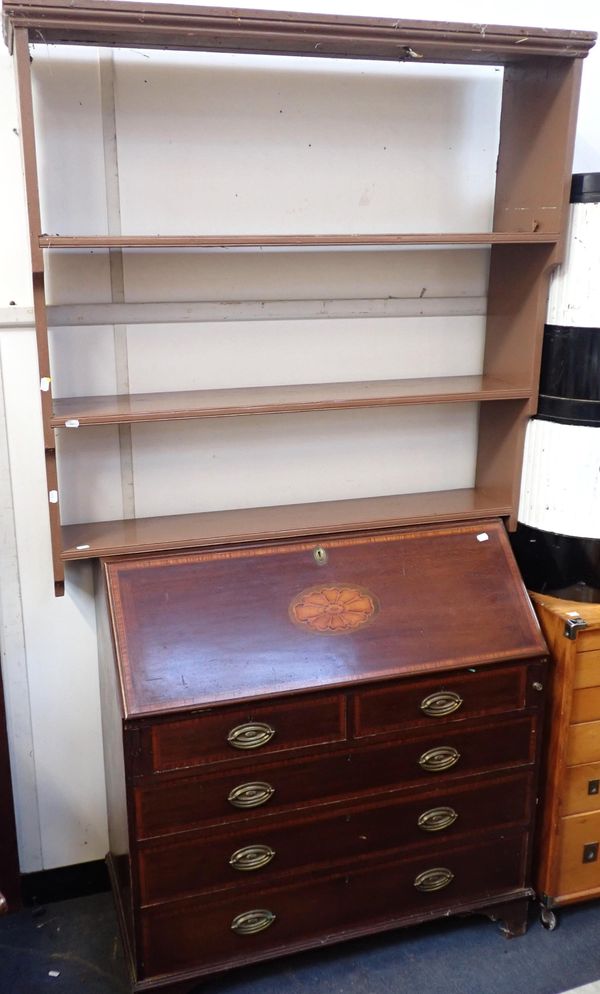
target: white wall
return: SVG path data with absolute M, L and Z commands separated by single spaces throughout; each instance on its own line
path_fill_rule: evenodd
M 477 230 L 490 222 L 500 75 L 494 70 L 397 67 L 250 58 L 202 57 L 194 84 L 187 56 L 120 54 L 114 59 L 78 49 L 51 53 L 38 45 L 34 53 L 45 230 L 72 233 L 163 231 L 394 230 L 393 213 L 403 216 L 405 229 Z M 481 362 L 482 322 L 472 304 L 485 291 L 486 253 L 481 251 L 410 253 L 243 253 L 223 255 L 123 255 L 122 281 L 111 282 L 107 257 L 54 258 L 48 281 L 52 303 L 173 300 L 418 296 L 446 296 L 460 286 L 466 317 L 328 319 L 53 329 L 57 395 L 155 389 L 160 381 L 172 389 L 251 383 L 327 381 L 334 366 L 340 379 L 419 374 L 436 362 L 440 374 L 477 372 Z M 69 567 L 65 598 L 53 598 L 34 335 L 31 326 L 26 227 L 9 56 L 0 51 L 0 186 L 4 224 L 0 237 L 0 551 L 0 630 L 22 868 L 25 872 L 104 856 L 106 837 L 93 608 L 89 567 Z M 470 484 L 473 475 L 475 409 L 466 405 L 442 411 L 356 412 L 187 424 L 175 444 L 171 425 L 141 426 L 133 432 L 93 429 L 86 457 L 76 432 L 60 432 L 62 520 L 92 520 L 132 513 L 143 514 Z M 597 4 L 574 0 L 564 14 L 537 0 L 499 4 L 462 1 L 451 6 L 454 20 L 600 29 Z M 600 51 L 586 60 L 575 170 L 600 170 Z M 399 6 L 391 2 L 306 2 L 310 11 L 396 16 Z M 404 16 L 447 19 L 448 3 L 421 1 L 416 11 L 402 9 Z M 441 134 L 449 136 L 435 172 L 421 150 Z M 396 439 L 399 420 L 413 443 L 403 454 Z M 171 473 L 156 472 L 156 452 Z M 412 459 L 418 438 L 422 458 Z M 149 225 L 148 203 L 158 221 Z

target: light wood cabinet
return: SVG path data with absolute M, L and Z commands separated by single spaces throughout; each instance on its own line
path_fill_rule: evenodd
M 549 713 L 545 754 L 545 786 L 540 814 L 540 842 L 537 854 L 537 889 L 542 905 L 542 922 L 553 927 L 556 920 L 552 908 L 600 896 L 600 605 L 568 601 L 535 592 L 531 597 L 551 653 Z

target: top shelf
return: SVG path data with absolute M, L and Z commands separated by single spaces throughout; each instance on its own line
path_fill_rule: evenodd
M 130 249 L 215 248 L 344 247 L 439 245 L 550 244 L 557 244 L 559 233 L 537 232 L 506 232 L 374 234 L 318 234 L 252 235 L 152 235 L 66 236 L 42 234 L 38 240 L 41 249 Z
M 78 44 L 130 48 L 158 48 L 262 54 L 417 62 L 502 65 L 549 57 L 584 58 L 597 37 L 592 32 L 345 16 L 161 4 L 129 3 L 111 0 L 5 0 L 3 22 L 5 41 L 12 52 L 14 29 L 27 29 L 30 42 L 49 44 Z

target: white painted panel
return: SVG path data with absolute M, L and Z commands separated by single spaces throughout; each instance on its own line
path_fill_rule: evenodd
M 70 235 L 86 233 L 106 234 L 106 203 L 104 185 L 104 166 L 97 57 L 95 50 L 76 47 L 47 46 L 41 44 L 32 46 L 33 62 L 32 74 L 43 231 L 51 234 Z
M 143 516 L 238 507 L 284 504 L 374 495 L 468 487 L 473 485 L 477 404 L 465 404 L 385 410 L 352 411 L 224 419 L 181 423 L 174 432 L 172 424 L 135 425 L 132 430 L 137 514 Z
M 65 524 L 93 521 L 119 519 L 124 517 L 121 484 L 121 471 L 118 426 L 103 426 L 91 429 L 79 428 L 60 428 L 56 433 L 61 522 Z
M 62 251 L 45 252 L 45 262 L 46 300 L 49 305 L 58 302 L 65 304 L 73 304 L 94 302 L 107 303 L 111 301 L 110 282 L 109 251 L 104 250 L 93 250 L 86 252 Z
M 133 392 L 237 386 L 444 375 L 467 375 L 481 373 L 484 335 L 484 318 L 417 318 L 327 319 L 304 321 L 238 322 L 153 326 L 135 325 L 128 328 L 130 383 Z
M 91 571 L 87 563 L 69 572 L 65 598 L 54 598 L 35 344 L 33 331 L 2 336 L 2 359 L 10 461 L 25 638 L 43 862 L 45 868 L 102 857 L 106 849 L 106 821 L 98 691 L 97 654 Z M 24 871 L 39 867 L 25 864 Z
M 301 59 L 183 53 L 175 58 L 169 53 L 151 51 L 143 54 L 120 53 L 117 62 L 116 91 L 122 230 L 134 233 L 247 233 L 489 230 L 491 224 L 502 71 L 492 67 L 453 68 Z
M 32 301 L 32 292 L 29 259 L 29 237 L 22 174 L 18 117 L 14 89 L 14 73 L 12 60 L 4 46 L 0 41 L 0 201 L 2 209 L 2 219 L 0 227 L 0 308 L 29 306 Z
M 52 388 L 54 397 L 79 396 L 113 394 L 117 392 L 116 379 L 114 336 L 112 327 L 100 326 L 90 326 L 83 328 L 52 328 L 49 333 L 51 367 L 53 374 Z
M 528 424 L 518 520 L 532 527 L 564 535 L 592 538 L 600 538 L 600 427 L 566 425 L 535 419 Z
M 12 496 L 12 482 L 5 415 L 2 370 L 2 348 L 7 331 L 0 335 L 0 653 L 8 737 L 10 746 L 12 780 L 20 864 L 21 868 L 31 871 L 42 869 L 42 856 L 32 724 L 24 620 L 21 599 L 20 566 L 17 547 Z
M 565 262 L 553 275 L 550 286 L 547 323 L 557 325 L 600 328 L 600 204 L 572 204 Z
M 478 297 L 486 294 L 489 263 L 489 248 L 427 249 L 423 248 L 373 251 L 250 252 L 232 251 L 218 253 L 178 251 L 169 255 L 156 252 L 123 252 L 126 300 L 132 302 L 171 300 L 241 300 L 365 297 Z

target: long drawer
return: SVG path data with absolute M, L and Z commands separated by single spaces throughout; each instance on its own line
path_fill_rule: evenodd
M 432 916 L 457 905 L 508 894 L 524 889 L 527 836 L 510 834 L 465 847 L 453 848 L 434 859 L 421 856 L 358 868 L 350 867 L 344 872 L 275 888 L 258 887 L 242 893 L 224 892 L 219 896 L 172 903 L 143 909 L 141 917 L 143 971 L 146 976 L 193 968 L 199 973 L 250 961 L 320 943 L 325 934 L 330 939 L 374 931 L 415 917 Z
M 323 802 L 330 798 L 358 795 L 400 785 L 413 786 L 446 778 L 500 770 L 532 763 L 535 757 L 535 716 L 525 715 L 491 722 L 478 722 L 466 727 L 455 724 L 443 730 L 415 735 L 405 741 L 359 747 L 353 750 L 276 763 L 250 763 L 241 771 L 193 777 L 176 777 L 158 782 L 142 782 L 133 789 L 136 837 L 140 839 L 184 831 L 197 825 L 240 820 L 253 810 L 277 811 Z
M 372 857 L 377 853 L 411 847 L 437 846 L 440 851 L 466 835 L 519 825 L 526 827 L 530 818 L 533 790 L 533 772 L 525 771 L 447 787 L 409 792 L 397 791 L 351 804 L 336 803 L 283 820 L 270 817 L 245 821 L 230 830 L 220 828 L 206 829 L 189 837 L 140 844 L 138 859 L 141 903 L 146 904 L 180 898 L 214 888 L 264 886 L 278 874 L 299 872 Z

